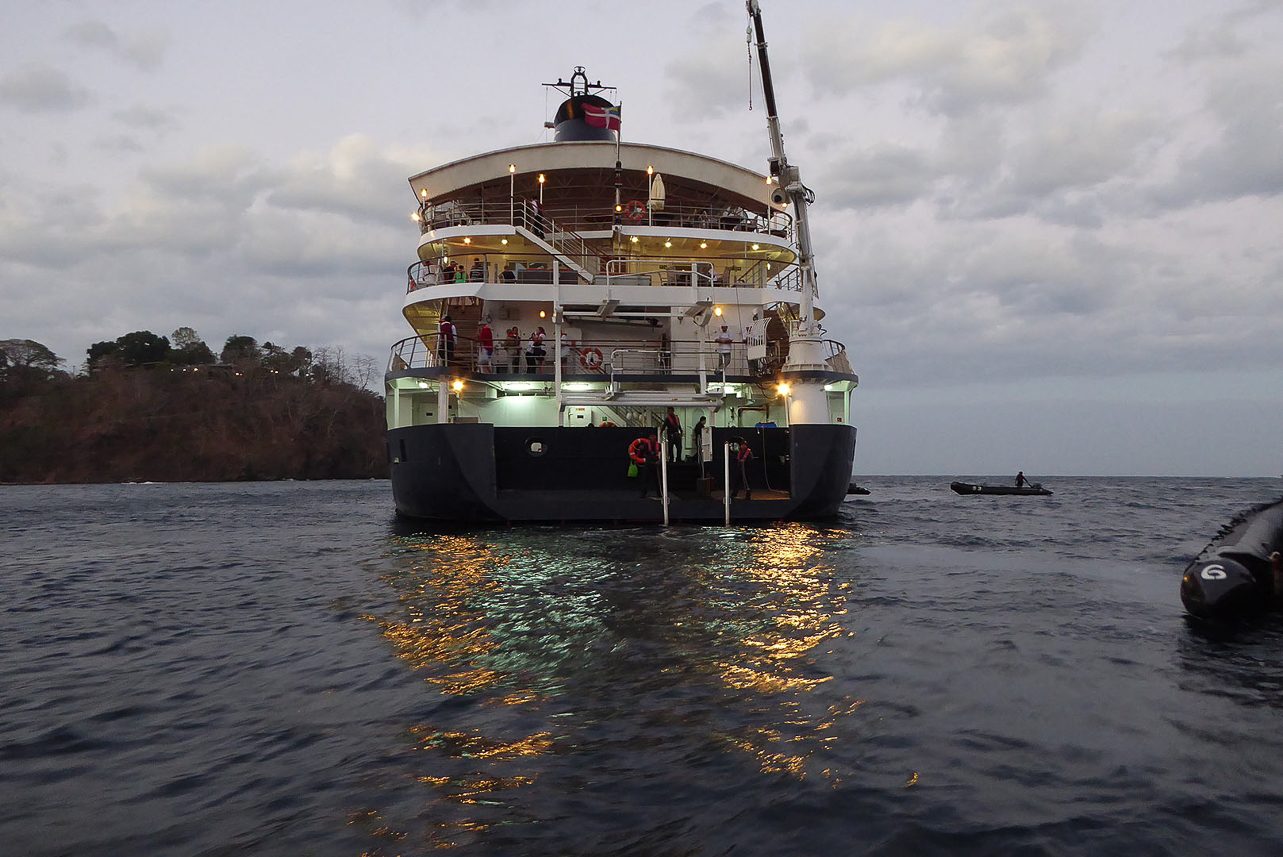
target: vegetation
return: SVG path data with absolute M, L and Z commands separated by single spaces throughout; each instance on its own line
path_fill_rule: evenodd
M 74 376 L 61 369 L 62 361 L 45 346 L 30 340 L 0 340 L 0 482 L 55 483 L 145 481 L 208 481 L 387 477 L 383 400 L 363 387 L 373 378 L 374 362 L 371 358 L 348 359 L 340 349 L 284 348 L 241 335 L 229 337 L 218 360 L 192 328 L 180 328 L 167 337 L 141 330 L 89 347 L 84 373 Z

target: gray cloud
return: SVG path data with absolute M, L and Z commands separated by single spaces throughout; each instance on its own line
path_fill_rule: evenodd
M 169 34 L 158 30 L 143 30 L 118 32 L 100 20 L 86 20 L 68 27 L 65 34 L 68 39 L 84 47 L 99 49 L 128 62 L 144 71 L 153 71 L 160 66 L 170 43 Z
M 1097 24 L 1096 16 L 1085 6 L 1066 2 L 1023 3 L 980 2 L 961 28 L 943 29 L 923 21 L 891 20 L 869 27 L 857 16 L 828 18 L 810 34 L 816 49 L 809 54 L 808 72 L 818 93 L 842 93 L 873 84 L 900 81 L 911 85 L 918 105 L 930 111 L 955 116 L 998 105 L 1021 103 L 1045 95 L 1050 75 L 1077 58 Z
M 94 98 L 88 90 L 75 84 L 65 72 L 40 63 L 28 63 L 0 78 L 0 103 L 7 104 L 23 112 L 29 113 L 73 111 L 92 103 Z

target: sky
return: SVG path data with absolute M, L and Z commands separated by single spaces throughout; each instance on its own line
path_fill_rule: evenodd
M 861 383 L 852 400 L 859 474 L 1264 476 L 1283 475 L 1283 28 L 1283 0 L 761 0 L 787 156 L 817 195 L 811 214 L 826 335 L 845 343 Z M 583 2 L 571 5 L 483 0 L 196 2 L 185 0 L 17 0 L 0 5 L 0 338 L 36 339 L 77 369 L 90 344 L 134 331 L 194 327 L 216 352 L 230 334 L 377 357 L 410 332 L 399 312 L 418 237 L 408 176 L 483 151 L 544 141 L 558 99 L 541 86 L 585 65 L 590 79 L 617 86 L 625 139 L 695 151 L 764 172 L 770 149 L 757 66 L 750 64 L 743 2 Z

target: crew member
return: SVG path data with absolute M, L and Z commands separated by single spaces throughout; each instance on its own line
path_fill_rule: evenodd
M 680 459 L 683 432 L 678 417 L 675 413 L 674 408 L 669 406 L 663 424 L 666 442 L 668 446 L 668 459 L 674 463 Z
M 659 452 L 658 447 L 657 433 L 652 431 L 649 435 L 636 438 L 630 445 L 628 451 L 631 462 L 637 466 L 641 489 L 640 496 L 646 497 L 653 481 L 657 496 L 661 495 L 657 465 Z
M 747 461 L 752 460 L 752 453 L 750 445 L 746 441 L 740 440 L 736 456 L 739 467 L 739 479 L 740 485 L 736 487 L 732 494 L 733 500 L 742 485 L 745 492 L 745 500 L 751 500 L 751 488 L 747 474 Z

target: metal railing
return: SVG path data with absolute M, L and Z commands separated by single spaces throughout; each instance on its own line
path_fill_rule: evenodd
M 745 343 L 732 343 L 726 351 L 715 342 L 638 340 L 629 342 L 617 340 L 587 341 L 571 343 L 561 354 L 563 377 L 598 380 L 614 379 L 618 376 L 643 376 L 694 375 L 703 370 L 707 376 L 758 377 L 773 375 L 781 363 L 784 343 L 768 340 L 765 358 L 749 360 Z M 468 373 L 552 376 L 555 372 L 556 350 L 550 338 L 543 343 L 543 355 L 534 352 L 528 340 L 515 346 L 497 338 L 490 352 L 483 350 L 474 338 L 458 337 L 452 347 L 445 347 L 437 333 L 403 339 L 392 347 L 387 369 L 392 372 L 414 369 L 454 368 Z
M 575 237 L 579 232 L 610 230 L 614 225 L 694 228 L 777 236 L 793 243 L 795 239 L 794 219 L 788 213 L 771 211 L 758 213 L 736 206 L 686 205 L 668 202 L 659 210 L 648 210 L 646 200 L 628 201 L 620 212 L 615 212 L 613 204 L 584 206 L 540 206 L 536 215 L 530 200 L 514 199 L 506 201 L 470 201 L 458 200 L 424 206 L 420 211 L 420 230 L 424 232 L 446 227 L 494 224 L 520 225 L 535 231 L 552 232 L 554 227 Z

